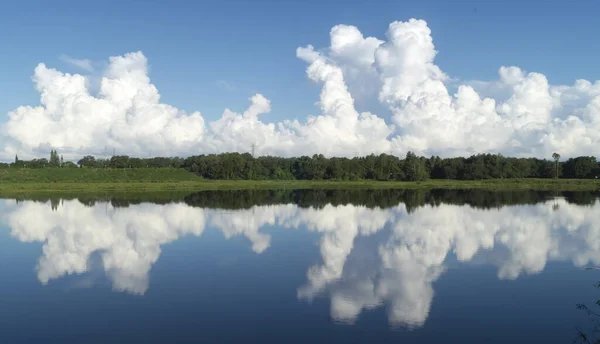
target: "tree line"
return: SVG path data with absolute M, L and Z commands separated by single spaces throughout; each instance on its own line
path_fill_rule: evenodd
M 186 158 L 176 157 L 162 157 L 140 158 L 121 155 L 108 158 L 99 158 L 89 155 L 82 158 L 76 163 L 66 161 L 53 149 L 49 159 L 19 160 L 17 156 L 14 163 L 0 165 L 0 167 L 43 168 L 49 167 L 114 168 L 183 168 L 206 179 L 235 180 L 376 180 L 421 181 L 429 179 L 443 179 L 474 180 L 512 178 L 598 178 L 600 174 L 600 166 L 595 156 L 582 156 L 560 161 L 560 155 L 556 153 L 549 159 L 504 157 L 498 154 L 479 154 L 468 157 L 442 158 L 437 156 L 425 157 L 409 152 L 402 158 L 392 155 L 384 154 L 350 158 L 332 157 L 328 158 L 320 154 L 289 158 L 270 156 L 253 157 L 250 153 L 227 153 L 191 156 Z
M 57 150 L 50 150 L 50 159 L 43 158 L 28 160 L 21 160 L 16 154 L 14 162 L 9 164 L 5 163 L 0 163 L 0 167 L 5 168 L 9 167 L 24 168 L 44 168 L 48 167 L 52 168 L 65 167 L 70 167 L 75 168 L 79 166 L 71 161 L 64 161 L 62 154 L 59 156 Z

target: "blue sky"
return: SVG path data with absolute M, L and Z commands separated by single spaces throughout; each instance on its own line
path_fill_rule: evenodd
M 4 40 L 0 48 L 0 62 L 3 71 L 0 84 L 0 124 L 6 122 L 0 134 L 0 159 L 45 155 L 53 146 L 72 158 L 114 147 L 129 155 L 167 154 L 192 154 L 228 151 L 245 151 L 255 143 L 266 154 L 290 156 L 319 153 L 342 156 L 383 152 L 403 156 L 408 150 L 425 155 L 453 156 L 495 152 L 513 156 L 549 156 L 557 150 L 564 156 L 600 155 L 600 85 L 583 84 L 561 89 L 555 85 L 573 85 L 577 79 L 599 80 L 597 36 L 600 26 L 595 18 L 600 11 L 600 1 L 587 0 L 563 1 L 347 1 L 108 1 L 100 2 L 64 1 L 22 1 L 3 4 L 0 8 L 0 31 Z M 38 62 L 66 73 L 83 73 L 63 57 L 91 60 L 95 68 L 89 76 L 93 86 L 108 65 L 108 57 L 141 51 L 147 60 L 150 80 L 159 90 L 161 102 L 189 112 L 200 111 L 203 118 L 180 119 L 149 97 L 143 107 L 125 109 L 112 100 L 107 107 L 98 104 L 93 96 L 78 98 L 76 108 L 68 91 L 60 86 L 66 79 L 54 79 L 44 70 L 56 108 L 46 108 L 42 116 L 29 109 L 18 118 L 8 119 L 7 114 L 21 105 L 38 105 L 41 99 L 31 79 Z M 328 50 L 331 28 L 340 24 L 356 26 L 364 37 L 376 37 L 388 43 L 371 47 L 369 40 L 357 39 L 351 49 L 337 56 Z M 331 80 L 323 68 L 308 78 L 307 67 L 324 63 L 343 74 L 343 79 Z M 241 115 L 251 104 L 258 117 L 229 119 L 217 123 L 226 107 Z M 321 53 L 317 62 L 308 54 L 302 60 L 296 56 L 296 49 L 311 44 Z M 346 104 L 356 99 L 355 107 L 324 107 L 317 104 L 321 93 L 331 101 Z M 147 85 L 131 83 L 120 76 L 113 80 L 127 83 L 128 95 L 148 91 Z M 386 39 L 388 28 L 393 21 L 405 23 L 392 29 L 402 40 Z M 456 94 L 460 85 L 474 85 L 475 93 Z M 286 119 L 299 119 L 300 125 L 270 126 Z M 374 57 L 386 52 L 394 65 L 387 65 Z M 307 121 L 308 115 L 324 115 L 320 123 Z M 516 66 L 522 69 L 507 69 L 499 81 L 499 67 Z M 358 116 L 367 110 L 379 117 L 371 119 Z M 438 84 L 446 80 L 440 70 L 453 79 L 440 89 Z M 349 30 L 337 37 L 356 39 Z M 370 56 L 371 64 L 361 65 L 364 56 Z M 362 77 L 352 79 L 355 66 Z M 426 21 L 422 22 L 408 22 L 412 17 Z M 386 77 L 392 87 L 384 90 Z M 433 45 L 438 53 L 432 62 Z M 347 86 L 351 93 L 339 92 Z
M 248 105 L 248 97 L 259 91 L 272 101 L 273 110 L 263 119 L 302 118 L 319 110 L 313 105 L 320 90 L 305 77 L 306 64 L 295 57 L 296 47 L 311 44 L 318 48 L 328 46 L 330 28 L 337 24 L 355 25 L 365 34 L 383 39 L 388 23 L 413 17 L 426 20 L 431 29 L 438 55 L 435 62 L 449 75 L 463 80 L 496 78 L 498 68 L 503 65 L 516 65 L 528 71 L 542 72 L 553 84 L 570 83 L 579 78 L 599 80 L 597 35 L 600 27 L 595 17 L 600 10 L 600 2 L 589 0 L 564 1 L 320 1 L 258 1 L 113 1 L 93 2 L 71 1 L 16 1 L 4 3 L 0 9 L 0 31 L 4 41 L 0 48 L 0 61 L 3 71 L 0 81 L 0 116 L 20 105 L 39 103 L 39 95 L 34 90 L 30 78 L 37 63 L 42 62 L 61 71 L 80 72 L 59 59 L 61 55 L 103 62 L 110 56 L 141 50 L 149 58 L 151 79 L 159 89 L 163 101 L 189 111 L 198 110 L 208 119 L 218 118 L 225 107 L 240 111 Z M 223 83 L 236 86 L 234 90 L 216 85 Z

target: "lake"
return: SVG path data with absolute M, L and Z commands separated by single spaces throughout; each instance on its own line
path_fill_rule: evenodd
M 519 192 L 448 190 L 279 190 L 275 191 L 216 191 L 185 194 L 30 196 L 0 201 L 0 343 L 226 343 L 231 342 L 322 343 L 519 343 L 532 342 L 572 343 L 579 329 L 592 333 L 591 321 L 597 318 L 575 307 L 582 302 L 595 311 L 600 292 L 594 285 L 600 280 L 600 271 L 585 269 L 600 265 L 600 201 L 598 193 Z

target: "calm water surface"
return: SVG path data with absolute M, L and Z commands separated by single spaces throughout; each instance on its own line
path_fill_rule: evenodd
M 95 197 L 12 199 L 0 200 L 0 343 L 222 343 L 226 342 L 319 343 L 392 343 L 509 343 L 532 342 L 572 343 L 577 328 L 588 329 L 592 318 L 575 307 L 579 302 L 593 306 L 600 293 L 593 285 L 600 280 L 600 272 L 584 268 L 600 265 L 600 202 L 594 193 L 568 193 L 453 191 L 337 191 L 314 191 L 203 192 L 190 195 L 166 195 Z

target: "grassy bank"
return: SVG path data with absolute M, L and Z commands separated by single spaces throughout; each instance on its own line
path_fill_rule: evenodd
M 19 183 L 36 184 L 56 184 L 67 183 L 71 184 L 120 183 L 134 182 L 151 183 L 193 181 L 202 180 L 195 175 L 183 169 L 167 168 L 114 169 L 94 168 L 42 168 L 38 169 L 18 168 L 6 168 L 0 170 L 0 187 L 4 184 L 15 184 Z
M 499 190 L 552 190 L 569 191 L 600 190 L 600 180 L 566 179 L 504 179 L 473 181 L 447 180 L 431 180 L 423 182 L 412 182 L 344 181 L 274 181 L 226 180 L 204 180 L 182 169 L 60 169 L 16 169 L 10 168 L 0 170 L 0 193 L 49 192 L 118 192 L 183 191 L 254 189 L 300 189 L 327 188 L 350 189 L 354 188 L 377 189 L 387 188 L 410 189 L 476 189 Z

